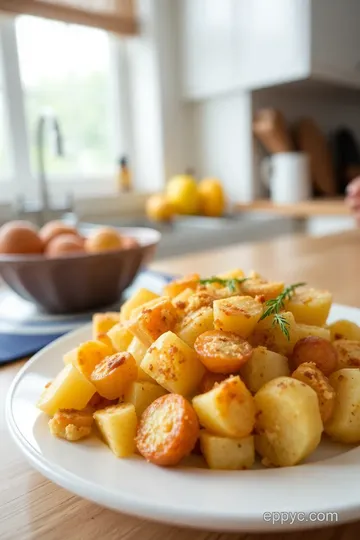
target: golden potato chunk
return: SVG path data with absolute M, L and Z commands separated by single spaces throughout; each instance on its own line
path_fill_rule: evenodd
M 238 375 L 227 379 L 220 383 L 207 393 L 195 396 L 192 401 L 195 410 L 201 425 L 207 430 L 217 435 L 232 438 L 241 438 L 247 436 L 252 432 L 255 421 L 255 406 L 253 397 Z
M 169 331 L 159 337 L 147 352 L 141 364 L 141 368 L 160 385 L 170 392 L 188 396 L 192 394 L 198 386 L 204 374 L 205 370 L 193 349 L 191 348 L 174 333 Z
M 46 387 L 37 403 L 37 407 L 47 414 L 52 416 L 60 409 L 74 409 L 79 410 L 84 409 L 89 401 L 95 393 L 96 388 L 71 362 L 64 367 L 52 382 Z
M 207 392 L 213 389 L 215 385 L 223 381 L 228 378 L 228 375 L 206 371 L 200 383 L 197 394 L 202 394 Z
M 263 305 L 255 299 L 250 296 L 233 296 L 231 297 L 214 301 L 213 305 L 214 315 L 214 325 L 215 329 L 235 333 L 244 338 L 246 338 L 251 334 L 259 320 L 263 312 Z
M 237 438 L 219 437 L 201 429 L 200 435 L 200 443 L 201 451 L 210 469 L 231 470 L 239 470 L 250 469 L 255 462 L 254 436 L 249 436 L 241 438 Z
M 127 350 L 134 358 L 137 364 L 138 368 L 138 379 L 142 381 L 143 380 L 154 381 L 151 377 L 143 371 L 140 365 L 148 349 L 137 337 L 133 337 L 133 338 Z
M 311 336 L 299 340 L 295 345 L 291 359 L 292 368 L 294 369 L 304 363 L 314 363 L 321 372 L 328 376 L 337 369 L 337 354 L 336 350 L 330 341 L 317 337 Z
M 317 393 L 306 384 L 290 377 L 280 377 L 269 382 L 260 389 L 255 396 L 256 409 L 255 444 L 256 451 L 269 463 L 278 466 L 293 466 L 303 460 L 313 452 L 320 442 L 323 426 L 320 414 Z
M 274 323 L 274 316 L 271 315 L 262 320 L 257 324 L 253 333 L 249 338 L 250 343 L 255 347 L 258 346 L 263 346 L 270 350 L 286 356 L 292 353 L 295 344 L 298 340 L 297 326 L 293 314 L 289 312 L 280 313 L 284 318 L 286 322 L 286 326 L 289 336 L 289 340 L 287 337 L 282 331 L 279 325 Z
M 212 307 L 202 307 L 196 311 L 188 313 L 179 324 L 175 328 L 174 332 L 186 343 L 192 348 L 198 336 L 209 330 L 212 330 L 214 326 L 214 317 Z
M 356 341 L 341 339 L 333 342 L 333 347 L 335 348 L 337 355 L 337 369 L 348 368 L 360 368 L 360 341 Z
M 113 354 L 117 352 L 114 348 L 113 345 L 113 344 L 108 334 L 98 334 L 96 337 L 96 341 L 98 341 L 102 343 L 108 347 L 109 351 L 108 355 L 109 354 Z
M 172 281 L 163 287 L 163 294 L 168 297 L 173 298 L 177 296 L 181 293 L 186 289 L 190 289 L 194 291 L 198 287 L 200 279 L 200 274 L 194 273 Z
M 160 296 L 149 290 L 144 288 L 140 288 L 135 292 L 133 296 L 122 305 L 120 312 L 120 321 L 124 322 L 130 319 L 132 311 L 142 305 L 150 301 L 159 297 Z
M 197 440 L 199 433 L 199 425 L 197 417 L 192 406 L 183 396 L 175 394 L 169 394 L 158 398 L 146 409 L 142 416 L 137 430 L 136 441 L 138 451 L 144 456 L 146 460 L 157 465 L 166 466 L 176 465 L 184 457 L 191 453 Z
M 254 349 L 251 357 L 240 369 L 240 376 L 252 393 L 256 393 L 264 384 L 275 378 L 283 376 L 289 376 L 290 372 L 287 357 L 284 356 L 269 350 L 264 347 L 259 346 Z
M 331 417 L 333 413 L 335 404 L 335 391 L 331 386 L 327 377 L 318 369 L 314 363 L 309 362 L 300 364 L 296 370 L 292 373 L 292 377 L 309 385 L 316 393 L 318 397 L 320 413 L 323 423 L 327 422 Z
M 242 365 L 248 361 L 251 357 L 253 349 L 249 343 L 236 334 L 217 330 L 213 330 L 202 333 L 196 340 L 194 346 L 196 352 L 200 360 L 208 370 L 215 373 L 228 374 L 234 373 L 239 370 Z
M 140 417 L 148 406 L 159 397 L 166 394 L 167 392 L 164 388 L 154 382 L 142 381 L 135 381 L 130 385 L 125 393 L 124 398 L 124 402 L 131 403 L 134 405 L 137 416 Z
M 122 323 L 118 323 L 109 330 L 108 335 L 111 341 L 112 345 L 116 352 L 122 352 L 126 351 L 131 342 L 133 338 L 133 334 L 131 333 L 126 325 Z
M 350 369 L 344 368 L 333 373 L 329 378 L 330 385 L 334 388 L 336 394 L 334 411 L 332 416 L 329 421 L 325 424 L 325 432 L 334 440 L 344 443 L 360 443 L 360 369 Z
M 221 279 L 227 279 L 225 280 L 236 279 L 243 279 L 245 276 L 245 274 L 243 270 L 241 269 L 235 269 L 233 270 L 218 274 L 215 276 Z
M 103 397 L 111 400 L 123 397 L 124 394 L 132 382 L 136 380 L 138 372 L 137 365 L 132 355 L 126 351 L 122 353 L 117 353 L 106 358 L 97 365 L 91 375 L 90 379 L 99 394 Z
M 111 347 L 99 341 L 89 341 L 81 344 L 77 347 L 64 355 L 63 359 L 65 364 L 71 363 L 78 369 L 89 379 L 92 372 L 98 363 L 112 352 Z
M 261 297 L 265 301 L 275 298 L 284 290 L 284 282 L 269 282 L 258 277 L 253 277 L 255 278 L 250 278 L 243 282 L 241 285 L 242 294 L 248 296 L 257 297 L 255 296 Z
M 360 327 L 356 323 L 346 320 L 339 320 L 329 325 L 329 329 L 331 334 L 331 340 L 333 341 L 341 339 L 345 339 L 355 341 L 360 341 Z
M 332 300 L 332 296 L 330 292 L 325 290 L 309 289 L 303 289 L 305 290 L 296 291 L 286 303 L 286 310 L 292 312 L 295 318 L 296 322 L 316 326 L 321 326 L 325 325 L 327 319 L 330 311 Z
M 171 302 L 170 298 L 164 297 L 160 297 L 142 306 L 139 311 L 137 311 L 134 318 L 128 323 L 128 327 L 131 333 L 141 341 L 144 345 L 148 347 L 159 337 L 164 333 L 173 329 L 177 321 L 177 315 L 176 310 Z
M 90 435 L 92 430 L 93 418 L 92 412 L 90 409 L 81 411 L 77 410 L 71 410 L 61 409 L 55 413 L 54 417 L 49 420 L 49 428 L 52 435 L 65 439 L 71 442 L 79 440 Z
M 324 327 L 309 325 L 297 323 L 296 328 L 297 335 L 299 340 L 311 336 L 323 339 L 324 340 L 330 341 L 331 337 L 329 329 Z
M 120 316 L 119 312 L 108 312 L 104 313 L 97 313 L 93 315 L 92 322 L 92 327 L 93 339 L 97 339 L 97 335 L 101 334 L 105 334 L 116 324 L 120 321 Z
M 190 314 L 193 312 L 198 312 L 202 308 L 208 307 L 212 308 L 214 300 L 216 299 L 215 293 L 211 293 L 205 290 L 201 290 L 197 292 L 194 292 L 188 299 L 187 305 L 185 309 L 185 314 Z
M 102 435 L 104 440 L 111 450 L 117 457 L 122 458 L 131 456 L 135 451 L 135 440 L 137 425 L 137 419 L 134 404 L 125 403 L 109 407 L 105 409 L 94 412 L 94 418 L 97 426 Z
M 187 308 L 188 302 L 189 297 L 193 295 L 194 291 L 192 289 L 188 288 L 179 293 L 176 297 L 172 298 L 172 303 L 178 313 L 182 314 L 184 313 L 186 308 Z

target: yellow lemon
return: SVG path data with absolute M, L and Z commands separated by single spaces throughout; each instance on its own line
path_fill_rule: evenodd
M 195 179 L 190 175 L 184 175 L 186 174 L 173 177 L 168 183 L 166 187 L 167 200 L 172 204 L 176 213 L 181 214 L 197 214 L 199 207 L 199 196 Z
M 172 204 L 170 203 L 165 195 L 160 193 L 161 194 L 155 194 L 150 196 L 146 203 L 146 213 L 149 219 L 153 221 L 159 222 L 164 221 L 168 221 L 172 219 L 174 212 Z
M 205 216 L 218 217 L 223 215 L 225 208 L 225 196 L 223 188 L 221 183 L 218 179 L 212 178 L 206 178 L 200 182 L 198 186 L 198 190 L 200 201 L 200 210 Z

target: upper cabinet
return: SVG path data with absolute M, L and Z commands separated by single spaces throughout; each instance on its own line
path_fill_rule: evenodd
M 184 98 L 200 99 L 239 89 L 253 90 L 283 83 L 312 78 L 350 86 L 360 87 L 360 33 L 357 27 L 360 16 L 360 1 L 354 0 L 179 0 L 179 16 L 182 69 L 182 86 Z

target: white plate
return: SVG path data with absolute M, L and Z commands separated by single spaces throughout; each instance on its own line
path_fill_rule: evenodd
M 82 341 L 91 338 L 91 329 L 89 325 L 61 338 L 44 349 L 25 365 L 14 381 L 7 397 L 6 416 L 8 426 L 15 441 L 31 464 L 39 471 L 54 482 L 78 495 L 107 507 L 146 518 L 169 523 L 223 531 L 271 531 L 328 525 L 360 518 L 360 449 L 324 442 L 304 465 L 280 469 L 261 469 L 246 471 L 211 471 L 188 463 L 173 469 L 157 468 L 138 457 L 122 460 L 116 458 L 102 442 L 94 438 L 85 442 L 71 443 L 52 437 L 47 429 L 47 418 L 35 408 L 35 404 L 46 382 L 55 376 L 62 364 L 62 355 Z M 332 308 L 331 319 L 347 318 L 360 324 L 360 310 L 337 305 Z M 336 512 L 338 517 L 328 514 Z M 319 512 L 316 522 L 314 515 Z

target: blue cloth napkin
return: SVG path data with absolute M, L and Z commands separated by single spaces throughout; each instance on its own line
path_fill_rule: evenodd
M 22 299 L 6 287 L 0 293 L 0 366 L 33 354 L 54 340 L 68 332 L 77 328 L 91 321 L 93 312 L 82 313 L 74 315 L 52 315 L 41 311 L 34 305 Z M 123 299 L 129 297 L 133 291 L 140 287 L 144 287 L 159 293 L 164 285 L 171 280 L 172 276 L 146 270 L 141 272 L 131 286 L 125 291 Z M 119 309 L 121 302 L 116 305 L 108 306 L 101 311 L 111 311 Z

